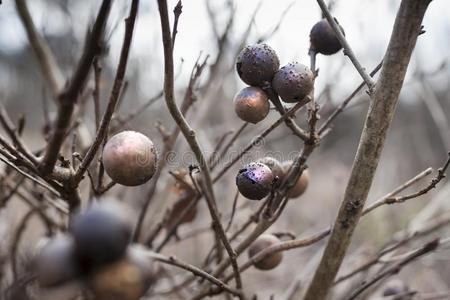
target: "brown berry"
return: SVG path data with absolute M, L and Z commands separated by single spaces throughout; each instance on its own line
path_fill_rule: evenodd
M 258 44 L 245 47 L 239 54 L 237 58 L 236 67 L 237 72 L 242 80 L 249 85 L 254 86 L 260 86 L 266 82 L 271 82 L 273 77 L 279 66 L 279 59 L 275 51 L 271 47 L 266 44 Z
M 310 177 L 308 169 L 304 169 L 300 177 L 297 181 L 295 185 L 289 190 L 288 195 L 291 198 L 296 198 L 302 195 L 306 190 L 308 186 L 309 182 L 309 177 Z M 287 161 L 282 164 L 284 171 L 284 172 L 286 176 L 293 162 L 291 161 Z
M 113 136 L 106 144 L 103 151 L 103 162 L 106 173 L 117 183 L 128 186 L 134 186 L 143 184 L 153 176 L 156 170 L 157 156 L 155 148 L 152 141 L 142 134 L 134 131 L 124 131 Z
M 260 200 L 268 195 L 271 189 L 274 180 L 274 176 L 272 172 L 269 167 L 264 164 L 257 162 L 248 163 L 244 168 L 240 170 L 236 178 L 236 182 L 239 192 L 245 197 L 251 200 Z
M 269 112 L 270 106 L 268 98 L 265 92 L 261 89 L 257 87 L 247 87 L 243 89 L 235 96 L 234 101 L 235 111 L 239 118 L 244 121 L 249 122 L 255 124 L 261 121 L 266 117 Z
M 34 261 L 34 265 L 37 278 L 40 285 L 48 287 L 62 284 L 74 279 L 79 276 L 80 272 L 75 259 L 74 244 L 72 237 L 65 235 L 57 235 L 46 243 L 39 252 Z
M 270 168 L 274 176 L 274 177 L 278 177 L 278 180 L 281 180 L 283 176 L 284 173 L 283 168 L 280 162 L 276 159 L 272 157 L 268 156 L 266 156 L 256 161 L 264 164 Z
M 342 49 L 342 45 L 336 36 L 334 30 L 326 19 L 322 19 L 322 20 L 316 23 L 312 28 L 310 32 L 310 50 L 314 52 L 319 53 L 326 55 L 331 55 L 336 53 Z M 344 31 L 341 26 L 339 26 L 343 34 L 345 35 Z
M 314 84 L 314 76 L 310 69 L 304 65 L 296 62 L 290 63 L 277 71 L 272 82 L 272 85 L 275 91 L 276 91 L 283 101 L 287 102 L 292 103 L 298 102 L 305 98 L 312 91 Z
M 91 275 L 88 282 L 89 286 L 97 299 L 102 300 L 118 299 L 125 300 L 137 300 L 141 298 L 155 280 L 156 270 L 154 263 L 137 249 L 130 247 L 127 252 L 127 256 L 120 260 L 107 265 L 99 269 Z
M 257 238 L 249 248 L 248 252 L 249 258 L 250 258 L 256 255 L 261 251 L 280 242 L 278 238 L 273 235 L 269 234 L 263 234 Z M 264 270 L 269 270 L 273 269 L 278 266 L 281 262 L 283 257 L 283 253 L 281 252 L 275 252 L 270 254 L 266 256 L 262 259 L 254 264 L 257 269 Z

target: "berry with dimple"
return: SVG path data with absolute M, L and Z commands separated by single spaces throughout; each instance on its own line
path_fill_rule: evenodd
M 271 81 L 280 64 L 279 59 L 275 51 L 271 47 L 266 44 L 257 44 L 255 45 L 247 46 L 238 55 L 236 63 L 236 69 L 238 74 L 243 81 L 249 85 L 254 86 L 260 86 L 267 82 Z
M 146 257 L 137 249 L 130 247 L 125 257 L 117 261 L 102 267 L 95 271 L 89 278 L 88 284 L 97 299 L 102 300 L 118 299 L 125 300 L 137 300 L 141 298 L 156 279 L 156 269 L 153 261 Z
M 249 122 L 255 124 L 261 121 L 266 117 L 269 112 L 270 106 L 268 98 L 265 92 L 261 89 L 257 87 L 247 87 L 243 89 L 235 96 L 234 101 L 235 111 L 239 118 L 244 121 Z
M 282 165 L 278 160 L 272 157 L 268 156 L 261 158 L 256 161 L 264 164 L 270 168 L 275 178 L 277 178 L 278 182 L 280 180 L 282 180 L 284 173 Z
M 310 32 L 310 51 L 327 55 L 331 55 L 336 53 L 342 49 L 342 45 L 336 36 L 334 30 L 326 19 L 322 19 L 322 20 L 316 23 L 312 28 Z M 343 34 L 345 35 L 343 28 L 339 26 Z
M 133 131 L 124 131 L 113 136 L 106 144 L 103 150 L 103 163 L 106 173 L 110 176 L 112 180 L 120 184 L 128 186 L 134 186 L 142 184 L 148 181 L 155 174 L 157 163 L 157 154 L 153 142 L 143 134 Z
M 34 264 L 37 280 L 41 286 L 47 286 L 47 287 L 59 285 L 74 279 L 78 277 L 80 273 L 75 259 L 74 244 L 72 237 L 64 235 L 58 235 L 47 242 L 42 248 L 34 260 Z
M 249 258 L 251 258 L 256 255 L 260 252 L 269 247 L 279 243 L 280 241 L 278 238 L 271 234 L 263 234 L 257 238 L 249 248 L 248 252 Z M 264 270 L 269 270 L 273 269 L 278 266 L 282 262 L 283 254 L 280 250 L 279 252 L 275 252 L 265 256 L 265 257 L 255 263 L 254 265 L 257 269 Z
M 248 163 L 244 168 L 240 170 L 236 178 L 236 182 L 239 192 L 245 197 L 251 200 L 260 200 L 269 194 L 274 180 L 274 176 L 272 172 L 269 167 L 264 164 L 256 162 Z
M 291 198 L 295 198 L 301 196 L 306 190 L 308 186 L 309 182 L 310 175 L 308 169 L 304 169 L 306 170 L 303 170 L 302 174 L 293 187 L 289 190 L 288 195 Z M 293 162 L 291 161 L 287 161 L 282 164 L 285 176 L 286 176 Z
M 276 91 L 283 101 L 287 102 L 292 103 L 298 102 L 305 98 L 312 91 L 314 84 L 314 76 L 310 69 L 304 65 L 296 62 L 287 65 L 278 70 L 273 78 L 272 85 L 275 91 Z
M 75 217 L 69 229 L 75 241 L 75 254 L 82 270 L 89 272 L 92 268 L 118 260 L 124 256 L 131 237 L 132 228 L 128 212 L 123 206 L 109 203 L 105 204 L 94 204 L 85 212 Z

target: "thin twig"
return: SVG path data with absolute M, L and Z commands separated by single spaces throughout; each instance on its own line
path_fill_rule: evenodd
M 116 107 L 122 87 L 128 62 L 129 53 L 131 45 L 135 23 L 137 17 L 139 2 L 139 0 L 133 0 L 131 4 L 129 16 L 125 20 L 125 33 L 115 78 L 111 92 L 109 102 L 94 141 L 85 156 L 73 178 L 73 182 L 77 184 L 81 181 L 85 172 L 94 158 L 107 133 L 111 119 Z
M 344 35 L 336 21 L 331 14 L 327 6 L 323 0 L 317 0 L 318 3 L 325 17 L 333 29 L 336 36 L 344 49 L 344 54 L 349 57 L 349 58 L 367 85 L 369 89 L 369 93 L 372 93 L 375 83 L 372 78 L 361 65 L 347 41 Z

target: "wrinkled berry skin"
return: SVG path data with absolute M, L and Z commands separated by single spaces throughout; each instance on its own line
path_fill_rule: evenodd
M 72 237 L 65 235 L 58 235 L 49 240 L 46 245 L 44 245 L 34 260 L 34 266 L 37 280 L 41 286 L 50 287 L 63 284 L 78 277 L 80 273 L 75 259 L 74 244 Z
M 97 205 L 93 205 L 85 212 L 75 217 L 69 229 L 75 241 L 75 254 L 80 265 L 83 271 L 89 272 L 91 269 L 117 260 L 124 256 L 131 237 L 132 232 L 130 222 L 125 213 L 120 206 Z
M 278 181 L 282 180 L 284 173 L 284 171 L 281 163 L 276 159 L 272 157 L 268 156 L 267 156 L 257 160 L 259 161 L 256 161 L 264 164 L 270 168 L 274 176 L 274 177 L 278 177 L 277 179 Z
M 276 73 L 273 80 L 272 85 L 275 91 L 276 91 L 283 101 L 290 103 L 298 102 L 305 98 L 312 91 L 314 84 L 314 76 L 310 69 L 304 65 L 296 62 L 290 63 L 279 70 Z
M 110 176 L 113 181 L 126 186 L 135 186 L 140 185 L 148 181 L 154 174 L 156 170 L 157 160 L 156 150 L 152 141 L 143 134 L 133 131 L 124 131 L 113 136 L 106 144 L 103 150 L 102 160 L 106 173 Z
M 241 51 L 237 58 L 236 65 L 236 69 L 238 74 L 243 81 L 249 85 L 254 86 L 260 86 L 264 84 L 264 82 L 271 82 L 272 79 L 280 64 L 279 59 L 275 51 L 271 47 L 266 44 L 258 44 L 254 45 L 248 46 Z
M 289 190 L 287 194 L 289 198 L 296 198 L 302 195 L 306 190 L 309 184 L 310 177 L 309 170 L 305 169 L 300 177 L 297 181 L 295 185 Z M 293 162 L 291 161 L 287 161 L 282 163 L 282 165 L 284 173 L 284 176 L 286 176 Z
M 265 92 L 261 89 L 257 87 L 246 87 L 237 94 L 234 99 L 235 112 L 241 120 L 255 124 L 261 121 L 268 115 L 270 107 L 268 97 Z
M 253 257 L 261 251 L 280 242 L 278 238 L 271 234 L 263 234 L 257 238 L 249 248 L 248 252 L 249 258 Z M 281 262 L 283 257 L 283 253 L 281 252 L 276 252 L 263 258 L 263 259 L 259 261 L 254 264 L 255 268 L 262 270 L 269 270 L 273 269 L 278 266 Z
M 310 32 L 310 50 L 322 54 L 327 55 L 331 55 L 336 53 L 342 49 L 342 46 L 335 34 L 332 27 L 326 19 L 322 19 L 322 20 L 316 23 L 312 28 Z M 341 32 L 345 35 L 344 31 L 340 26 Z
M 242 169 L 239 172 L 236 178 L 236 184 L 240 193 L 245 197 L 251 200 L 260 200 L 269 194 L 274 180 L 274 176 L 272 172 L 269 167 L 264 164 L 256 162 L 252 162 L 247 165 Z

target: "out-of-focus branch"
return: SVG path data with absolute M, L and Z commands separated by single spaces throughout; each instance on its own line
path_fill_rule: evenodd
M 343 260 L 354 230 L 359 221 L 370 187 L 372 183 L 386 137 L 388 129 L 394 115 L 399 95 L 414 46 L 421 28 L 421 22 L 430 1 L 403 0 L 398 11 L 390 41 L 383 63 L 380 76 L 375 87 L 360 142 L 344 197 L 329 240 L 321 261 L 305 296 L 305 300 L 320 300 L 325 299 L 333 283 L 335 277 Z M 328 13 L 327 19 L 334 21 Z M 370 80 L 365 82 L 371 84 Z
M 317 0 L 318 3 L 325 17 L 328 21 L 334 31 L 336 36 L 344 49 L 344 54 L 349 57 L 349 58 L 367 85 L 369 89 L 369 93 L 372 93 L 373 88 L 375 83 L 372 78 L 361 65 L 347 41 L 344 35 L 336 21 L 336 19 L 331 15 L 330 11 L 327 6 L 323 0 Z
M 60 149 L 63 143 L 70 125 L 75 105 L 88 77 L 91 66 L 95 56 L 101 53 L 102 49 L 99 45 L 99 42 L 102 38 L 111 6 L 111 0 L 104 0 L 101 6 L 84 51 L 72 78 L 69 82 L 68 86 L 58 96 L 60 101 L 58 111 L 58 115 L 53 133 L 47 145 L 44 157 L 39 167 L 42 174 L 47 175 L 51 173 L 56 163 Z
M 183 269 L 188 271 L 192 273 L 196 276 L 203 278 L 208 281 L 216 285 L 222 289 L 227 291 L 232 294 L 237 296 L 241 293 L 226 284 L 215 277 L 204 271 L 199 268 L 181 261 L 173 256 L 169 257 L 146 249 L 141 249 L 142 253 L 146 256 L 162 263 L 172 265 Z
M 26 32 L 31 46 L 37 58 L 43 75 L 55 100 L 63 88 L 64 78 L 52 52 L 46 41 L 40 36 L 34 24 L 25 0 L 16 0 L 16 5 L 18 13 Z
M 396 201 L 395 201 L 393 197 L 402 191 L 414 184 L 418 181 L 432 173 L 432 168 L 428 168 L 403 184 L 391 192 L 377 200 L 369 206 L 363 211 L 362 215 L 364 215 L 368 213 L 374 209 L 380 206 L 389 204 L 400 203 Z M 405 201 L 407 200 L 406 198 Z
M 352 293 L 346 300 L 351 300 L 355 299 L 364 291 L 368 288 L 382 279 L 389 276 L 393 275 L 398 274 L 403 267 L 416 259 L 437 249 L 440 244 L 439 239 L 435 239 L 427 243 L 418 249 L 412 252 L 398 262 L 394 264 L 378 274 L 373 278 L 365 282 L 359 287 L 355 289 Z
M 94 141 L 85 156 L 74 176 L 73 183 L 78 184 L 81 180 L 85 172 L 94 158 L 106 135 L 114 112 L 118 101 L 120 97 L 120 93 L 122 88 L 126 71 L 131 44 L 139 5 L 139 0 L 132 0 L 129 16 L 125 20 L 125 33 L 117 69 L 107 108 L 101 122 Z
M 340 113 L 342 113 L 351 100 L 358 94 L 365 85 L 365 84 L 364 80 L 335 110 L 321 126 L 318 131 L 318 134 L 321 135 L 329 128 L 331 124 L 336 118 Z M 381 62 L 374 68 L 370 74 L 370 76 L 374 76 L 381 68 L 382 64 L 382 62 Z

